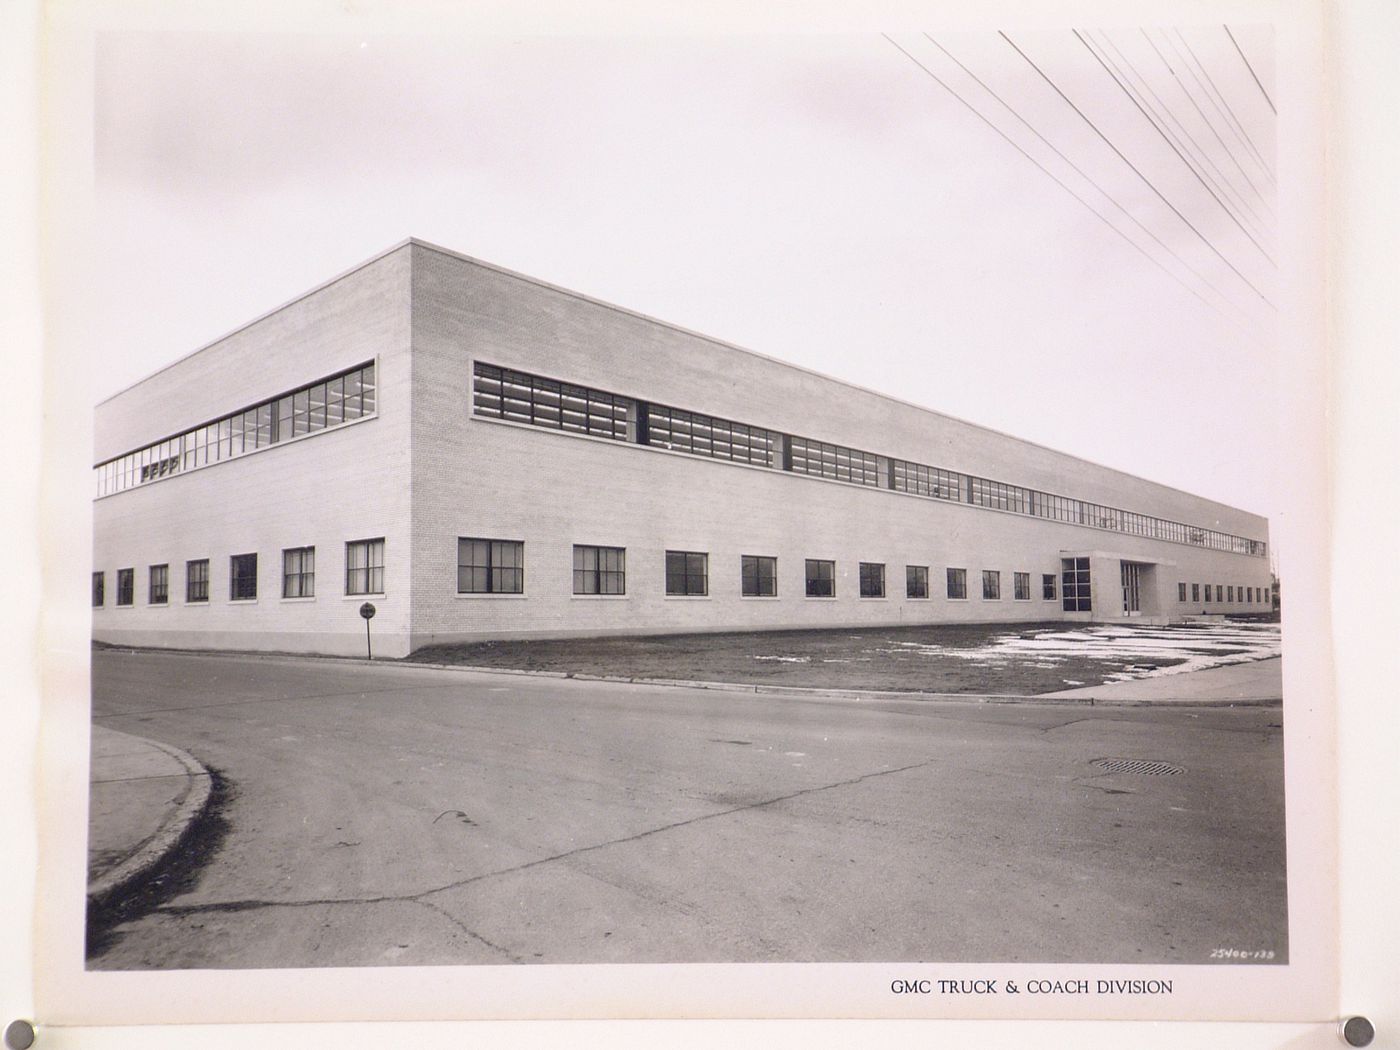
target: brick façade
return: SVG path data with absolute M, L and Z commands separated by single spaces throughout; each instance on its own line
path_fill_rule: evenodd
M 1206 611 L 1260 612 L 1264 603 L 1180 603 L 1177 582 L 1267 588 L 1268 559 L 1112 532 L 472 415 L 472 364 L 478 360 L 641 399 L 1267 541 L 1266 519 L 805 371 L 412 239 L 161 371 L 97 407 L 96 463 L 364 361 L 376 360 L 379 385 L 377 415 L 96 500 L 94 569 L 106 572 L 106 602 L 93 610 L 96 639 L 132 644 L 359 654 L 365 645 L 358 599 L 343 596 L 345 542 L 384 536 L 386 584 L 373 625 L 376 655 L 401 656 L 426 643 L 490 638 L 952 622 L 1116 619 L 1121 613 L 1117 561 L 1144 564 L 1143 617 L 1160 622 Z M 524 595 L 458 595 L 456 588 L 458 536 L 524 541 Z M 626 596 L 573 596 L 572 546 L 626 547 Z M 1067 613 L 1041 596 L 1041 574 L 1057 574 L 1068 553 L 1092 557 L 1094 613 Z M 708 552 L 709 596 L 664 595 L 664 551 Z M 314 545 L 318 554 L 315 599 L 280 599 L 281 550 Z M 777 557 L 777 597 L 740 597 L 741 555 Z M 259 553 L 259 600 L 254 604 L 228 602 L 228 557 Z M 807 557 L 836 561 L 835 597 L 805 598 L 803 571 Z M 210 558 L 210 601 L 197 607 L 184 603 L 184 562 Z M 861 561 L 885 564 L 886 598 L 859 598 L 856 569 Z M 169 563 L 171 600 L 165 607 L 146 604 L 147 568 Z M 905 598 L 905 565 L 929 567 L 929 599 Z M 135 604 L 115 607 L 116 568 L 135 568 Z M 947 599 L 943 575 L 949 566 L 967 569 L 968 600 Z M 1001 572 L 1001 600 L 981 599 L 983 569 Z M 1013 599 L 1014 572 L 1031 573 L 1031 600 Z

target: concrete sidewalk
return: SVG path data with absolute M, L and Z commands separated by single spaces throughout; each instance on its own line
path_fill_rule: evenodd
M 209 771 L 189 754 L 177 748 L 94 724 L 92 728 L 88 857 L 88 900 L 95 905 L 109 902 L 167 858 L 208 804 L 212 786 Z
M 1172 674 L 1042 694 L 1034 699 L 1073 699 L 1102 701 L 1167 703 L 1174 702 L 1232 702 L 1257 704 L 1282 701 L 1281 657 L 1266 659 L 1177 674 Z

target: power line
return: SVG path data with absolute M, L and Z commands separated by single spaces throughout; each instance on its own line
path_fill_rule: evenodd
M 1006 134 L 917 58 L 886 34 L 880 34 L 917 66 L 1022 155 L 1049 177 L 1131 246 L 1179 284 L 1202 303 L 1228 321 L 1239 324 L 1188 285 L 1129 237 Z
M 1186 91 L 1186 97 L 1191 99 L 1191 105 L 1196 106 L 1196 112 L 1201 114 L 1201 119 L 1215 137 L 1222 149 L 1240 175 L 1245 176 L 1245 182 L 1249 183 L 1249 188 L 1254 190 L 1254 196 L 1259 197 L 1260 203 L 1267 207 L 1268 203 L 1263 194 L 1259 192 L 1259 186 L 1254 185 L 1253 179 L 1249 177 L 1243 166 L 1235 157 L 1235 152 L 1225 144 L 1225 140 L 1221 138 L 1214 125 L 1205 115 L 1205 111 L 1196 104 L 1196 99 L 1192 98 L 1190 92 Z M 1182 60 L 1182 65 L 1187 72 L 1191 74 L 1191 80 L 1196 81 L 1196 86 L 1201 89 L 1201 94 L 1205 95 L 1205 101 L 1208 101 L 1214 107 L 1216 99 L 1212 99 L 1210 93 L 1205 88 L 1205 84 L 1201 83 L 1201 78 L 1196 76 L 1196 70 L 1191 69 L 1190 64 L 1180 50 L 1166 33 L 1165 29 L 1159 29 L 1162 35 L 1162 39 L 1168 43 L 1169 48 L 1176 52 L 1176 58 Z M 1215 106 L 1215 112 L 1221 113 L 1221 120 L 1225 119 L 1225 126 L 1229 128 L 1229 120 L 1225 118 L 1225 113 L 1222 113 L 1218 106 Z M 1171 75 L 1176 78 L 1176 84 L 1182 84 L 1183 91 L 1186 86 L 1182 82 L 1182 78 L 1176 76 L 1175 70 Z M 1186 39 L 1178 30 L 1176 36 L 1182 36 L 1182 43 L 1186 43 Z M 1143 30 L 1142 34 L 1147 35 L 1147 31 Z
M 1189 139 L 1196 150 L 1219 176 L 1219 182 L 1213 181 L 1215 186 L 1225 193 L 1232 193 L 1244 209 L 1248 211 L 1254 222 L 1254 233 L 1261 238 L 1266 237 L 1263 227 L 1264 219 L 1253 207 L 1245 196 L 1214 161 L 1210 157 L 1208 152 L 1183 125 L 1178 119 L 1177 124 Z M 1185 85 L 1155 43 L 1143 32 L 1144 38 L 1158 58 L 1179 90 L 1185 95 L 1209 130 L 1214 134 L 1219 142 L 1219 136 Z M 1153 96 L 1166 113 L 1176 119 L 1170 107 L 1153 91 Z M 1112 46 L 1112 41 L 1105 32 L 1104 37 Z M 1145 84 L 1147 77 L 1139 73 Z M 1254 194 L 1259 195 L 1256 188 Z
M 1171 203 L 1153 183 L 1112 142 L 1060 89 L 1040 68 L 1003 32 L 999 31 L 1004 40 L 1025 59 L 1056 92 L 1095 132 L 1138 176 L 1169 209 L 1186 225 L 1192 230 L 1200 240 L 1266 304 L 1275 309 L 1274 304 L 1233 264 L 1219 250 L 1175 205 Z M 1150 119 L 1125 88 L 1124 92 L 1143 115 L 1151 123 Z M 1101 61 L 1075 29 L 1075 35 L 1103 66 Z M 1180 151 L 1167 140 L 1179 157 L 1181 157 Z M 1104 66 L 1105 71 L 1112 77 L 1112 73 Z M 1181 158 L 1185 164 L 1185 157 Z M 1116 84 L 1118 79 L 1113 78 Z M 1155 122 L 1151 125 L 1156 128 Z
M 1245 145 L 1260 167 L 1271 180 L 1276 182 L 1273 171 L 1268 165 L 1249 133 L 1209 72 L 1180 29 L 1173 28 L 1173 31 L 1205 79 L 1210 90 L 1214 92 L 1214 99 L 1207 91 L 1207 98 L 1211 100 L 1214 106 L 1217 99 L 1219 104 L 1216 108 L 1226 120 L 1235 137 Z
M 1097 182 L 1086 173 L 1027 120 L 999 94 L 928 33 L 923 33 L 927 39 L 996 100 L 1024 126 L 1086 181 L 1096 189 L 1115 207 L 1158 245 L 1228 304 L 1240 310 L 1229 297 L 1173 250 Z
M 1227 25 L 1222 25 L 1224 29 L 1251 75 L 1274 115 L 1277 116 L 1277 111 L 1268 93 L 1263 86 L 1249 61 Z
M 1256 224 L 1262 219 L 1232 185 L 1204 148 L 1199 144 L 1165 101 L 1157 93 L 1146 76 L 1138 70 L 1106 32 L 1101 30 L 1103 42 L 1093 41 L 1092 34 L 1086 31 L 1086 37 L 1099 48 L 1101 61 L 1112 67 L 1114 73 L 1119 74 L 1119 84 L 1132 92 L 1137 92 L 1135 99 L 1143 109 L 1152 111 L 1148 115 L 1158 127 L 1159 132 L 1171 136 L 1178 146 L 1194 151 L 1215 173 L 1219 181 L 1212 178 L 1212 182 L 1225 193 L 1232 193 Z M 1140 92 L 1131 79 L 1108 54 L 1110 48 L 1141 84 Z M 1166 124 L 1169 119 L 1183 136 L 1178 139 Z M 1162 113 L 1160 120 L 1155 108 L 1146 100 L 1148 94 Z M 1183 139 L 1191 144 L 1187 147 Z
M 1073 33 L 1101 66 L 1104 70 L 1124 92 L 1124 93 L 1133 103 L 1159 134 L 1167 143 L 1207 191 L 1216 201 L 1241 231 L 1269 262 L 1273 265 L 1273 260 L 1248 230 L 1244 226 L 1231 210 L 1205 180 L 1195 168 L 1182 153 L 1175 144 L 1171 142 L 1170 138 L 1164 134 L 1162 130 L 1149 116 L 1143 108 L 1126 88 L 1118 79 L 1080 33 L 1078 30 L 1072 30 Z M 1236 269 L 1235 272 L 1241 276 L 1241 280 L 1245 278 Z M 1257 287 L 1255 290 L 1263 299 L 1262 293 L 1259 293 Z M 1227 263 L 1233 269 L 1233 265 Z M 1255 287 L 1251 283 L 1251 288 Z M 1182 213 L 1177 212 L 1178 216 Z M 1224 259 L 1223 254 L 1220 258 Z M 1212 243 L 1212 249 L 1215 250 Z M 1176 210 L 1173 205 L 1173 210 Z M 1269 300 L 1265 299 L 1266 303 Z M 1184 222 L 1184 216 L 1182 216 Z

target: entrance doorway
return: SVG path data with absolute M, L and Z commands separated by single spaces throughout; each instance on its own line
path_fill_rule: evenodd
M 1121 569 L 1121 580 L 1123 599 L 1123 615 L 1130 617 L 1141 615 L 1141 566 L 1137 563 L 1124 561 L 1120 563 Z

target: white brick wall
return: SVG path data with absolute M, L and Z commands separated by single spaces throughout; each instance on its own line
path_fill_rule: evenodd
M 1115 556 L 1167 562 L 1157 568 L 1158 590 L 1167 617 L 1199 612 L 1176 607 L 1177 578 L 1263 587 L 1268 583 L 1266 560 L 1206 551 L 889 492 L 478 419 L 469 423 L 472 470 L 454 477 L 444 468 L 434 486 L 417 488 L 415 532 L 414 645 L 472 637 L 904 624 L 952 621 L 1030 621 L 1065 618 L 1059 603 L 1041 598 L 1041 574 L 1059 574 L 1061 553 L 1111 550 Z M 456 541 L 459 535 L 524 541 L 526 596 L 455 596 Z M 572 596 L 572 546 L 576 543 L 627 548 L 627 596 L 621 599 Z M 664 595 L 664 552 L 668 549 L 709 553 L 709 598 L 673 598 Z M 745 553 L 778 558 L 778 598 L 742 598 L 739 561 Z M 836 561 L 836 597 L 831 600 L 805 598 L 805 559 Z M 861 560 L 886 564 L 886 599 L 860 599 L 857 567 Z M 1096 564 L 1095 614 L 1116 614 L 1119 600 L 1116 563 L 1111 574 Z M 929 566 L 930 599 L 905 599 L 905 566 Z M 945 595 L 945 569 L 950 566 L 968 569 L 968 600 L 951 602 Z M 981 572 L 988 568 L 1001 572 L 1001 601 L 981 599 Z M 1014 601 L 1013 572 L 1031 573 L 1031 601 Z M 1248 611 L 1240 601 L 1230 611 Z
M 1160 563 L 1149 599 L 1165 618 L 1199 612 L 1176 603 L 1177 578 L 1266 587 L 1268 561 L 793 475 L 472 417 L 470 380 L 473 358 L 789 432 L 1265 539 L 1267 522 L 1246 513 L 801 372 L 424 246 L 415 246 L 414 644 L 505 635 L 548 635 L 1066 618 L 1059 603 L 1041 599 L 1041 573 L 1059 573 L 1061 552 L 1103 551 Z M 515 539 L 525 542 L 526 596 L 456 596 L 456 537 Z M 627 548 L 627 596 L 622 599 L 572 596 L 572 546 L 576 543 Z M 708 551 L 711 596 L 701 599 L 664 596 L 664 553 L 668 549 Z M 740 558 L 744 553 L 778 557 L 779 597 L 749 600 L 740 596 Z M 805 598 L 804 564 L 808 557 L 837 561 L 837 595 L 832 601 Z M 1094 615 L 1116 614 L 1122 603 L 1115 564 L 1113 573 L 1097 569 Z M 858 562 L 886 563 L 886 599 L 858 597 Z M 907 564 L 929 566 L 930 599 L 904 598 Z M 968 568 L 968 601 L 948 601 L 943 590 L 946 566 Z M 1002 572 L 1002 600 L 981 600 L 981 570 Z M 1032 600 L 1014 601 L 1013 572 L 1032 573 Z M 1210 611 L 1263 611 L 1238 601 Z
M 366 360 L 377 358 L 377 415 L 97 500 L 94 507 L 94 568 L 106 573 L 106 602 L 93 615 L 94 638 L 136 644 L 363 654 L 364 624 L 357 611 L 364 598 L 345 597 L 345 543 L 356 539 L 386 538 L 385 595 L 371 597 L 379 612 L 372 624 L 377 654 L 404 655 L 408 646 L 411 575 L 408 313 L 409 252 L 405 246 L 101 404 L 97 412 L 98 458 L 106 458 Z M 313 600 L 281 599 L 282 549 L 302 546 L 316 547 L 316 594 Z M 254 551 L 259 555 L 258 600 L 253 603 L 229 603 L 229 557 Z M 186 560 L 210 559 L 210 601 L 185 603 Z M 164 607 L 147 604 L 148 565 L 170 564 L 170 601 Z M 135 568 L 135 604 L 125 609 L 116 605 L 116 570 Z
M 1268 609 L 1267 603 L 1178 603 L 1177 581 L 1267 588 L 1268 561 L 629 445 L 472 417 L 470 369 L 475 358 L 688 409 L 1267 540 L 1267 522 L 1257 517 L 807 373 L 412 242 L 389 252 L 156 374 L 97 407 L 95 460 L 110 458 L 372 358 L 378 361 L 378 416 L 95 501 L 94 567 L 106 573 L 106 602 L 93 612 L 95 638 L 138 644 L 363 653 L 362 598 L 343 595 L 346 541 L 386 538 L 386 588 L 372 627 L 377 655 L 400 655 L 431 641 L 485 637 L 1080 618 L 1041 598 L 1041 574 L 1059 572 L 1062 553 L 1095 553 L 1095 617 L 1117 615 L 1117 558 L 1158 562 L 1144 608 L 1160 616 Z M 460 596 L 455 592 L 458 536 L 522 540 L 525 544 L 525 596 Z M 572 548 L 575 543 L 627 548 L 627 594 L 621 598 L 572 596 Z M 709 597 L 675 598 L 664 595 L 664 552 L 671 548 L 709 553 Z M 280 598 L 283 548 L 316 546 L 316 597 L 310 601 Z M 740 557 L 746 553 L 778 558 L 778 597 L 740 597 Z M 229 556 L 259 553 L 259 600 L 228 602 Z M 805 559 L 836 561 L 836 597 L 805 598 Z M 185 562 L 210 559 L 210 601 L 185 603 Z M 857 576 L 861 560 L 886 564 L 886 599 L 861 599 Z M 170 564 L 169 605 L 147 604 L 148 567 Z M 905 599 L 905 565 L 929 567 L 929 599 Z M 945 598 L 945 568 L 967 568 L 968 600 Z M 116 569 L 135 569 L 135 604 L 116 607 Z M 1002 600 L 981 600 L 982 569 L 1001 572 Z M 1031 601 L 1014 600 L 1014 572 L 1031 573 Z
M 468 356 L 671 406 L 937 466 L 1245 536 L 1263 538 L 1268 522 L 1259 516 L 1107 468 L 774 361 L 425 246 L 415 244 L 415 348 L 432 357 L 431 373 L 458 396 Z

